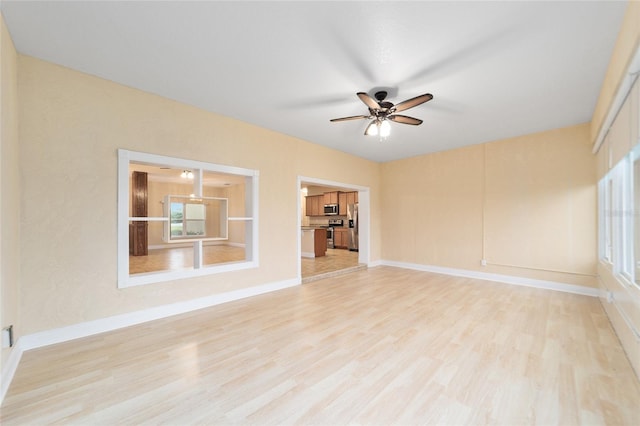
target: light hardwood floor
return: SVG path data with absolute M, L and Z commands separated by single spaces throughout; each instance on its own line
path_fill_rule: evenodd
M 171 270 L 189 268 L 193 268 L 193 248 L 189 247 L 174 247 L 176 248 L 154 249 L 150 249 L 147 256 L 129 256 L 129 268 L 130 274 L 164 271 Z M 203 247 L 203 265 L 210 265 L 231 262 L 241 261 L 246 259 L 245 248 L 226 245 L 212 245 Z
M 327 249 L 326 255 L 314 258 L 301 258 L 301 274 L 304 282 L 309 282 L 318 279 L 314 277 L 324 277 L 335 276 L 340 273 L 366 268 L 366 265 L 358 265 L 358 252 L 355 252 L 343 249 Z
M 2 425 L 54 423 L 95 425 L 128 424 L 406 424 L 579 424 L 640 425 L 640 386 L 597 298 L 379 266 L 350 274 L 348 279 L 328 279 L 92 337 L 26 352 L 2 407 Z
M 149 254 L 144 256 L 129 256 L 129 265 L 130 274 L 164 271 L 175 269 L 193 268 L 193 248 L 178 247 L 180 248 L 155 249 L 149 250 Z M 358 253 L 342 249 L 328 249 L 326 256 L 315 258 L 301 258 L 302 266 L 301 270 L 302 278 L 314 277 L 351 269 L 358 267 Z M 208 265 L 240 261 L 245 259 L 245 248 L 223 245 L 204 246 L 203 255 L 203 264 Z

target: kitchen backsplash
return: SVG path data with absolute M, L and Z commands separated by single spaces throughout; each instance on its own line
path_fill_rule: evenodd
M 347 226 L 347 217 L 345 216 L 328 216 L 326 217 L 308 217 L 309 219 L 309 226 L 328 226 L 328 223 L 330 219 L 342 219 L 343 221 L 343 226 Z

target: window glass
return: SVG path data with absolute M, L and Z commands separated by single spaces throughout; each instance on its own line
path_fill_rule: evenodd
M 183 226 L 184 216 L 183 212 L 184 208 L 184 204 L 180 203 L 173 202 L 171 205 L 171 210 L 170 214 L 171 224 L 170 226 L 171 230 L 170 234 L 172 237 L 176 236 L 180 236 L 184 235 L 184 231 Z

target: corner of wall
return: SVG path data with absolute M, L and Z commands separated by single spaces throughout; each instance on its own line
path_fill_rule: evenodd
M 0 329 L 12 325 L 16 335 L 20 332 L 19 316 L 20 312 L 20 185 L 19 158 L 18 117 L 17 53 L 3 17 L 0 13 L 0 171 Z M 18 364 L 12 360 L 19 360 L 20 351 L 14 344 L 14 348 L 3 348 L 0 363 L 0 369 L 2 373 L 2 390 L 4 395 L 6 378 L 13 375 L 12 370 Z

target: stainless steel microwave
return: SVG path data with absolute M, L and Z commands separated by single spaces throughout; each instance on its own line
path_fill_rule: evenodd
M 327 216 L 334 215 L 338 215 L 339 213 L 339 208 L 338 204 L 325 204 L 324 207 L 324 215 Z

